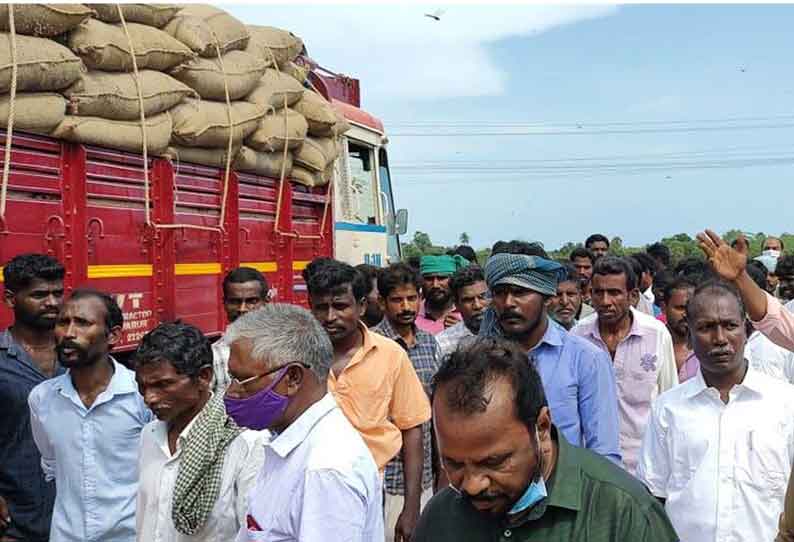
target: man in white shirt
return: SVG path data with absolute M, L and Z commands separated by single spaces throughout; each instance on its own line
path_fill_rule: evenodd
M 246 313 L 259 308 L 270 301 L 269 285 L 266 278 L 260 271 L 249 267 L 239 267 L 231 271 L 225 276 L 222 287 L 223 293 L 223 303 L 227 318 L 227 322 L 231 323 Z M 213 375 L 212 392 L 222 395 L 229 383 L 228 369 L 229 347 L 224 334 L 212 345 L 213 357 Z
M 135 356 L 136 378 L 145 402 L 158 418 L 143 428 L 139 461 L 140 476 L 136 515 L 136 534 L 138 542 L 210 542 L 233 539 L 245 523 L 248 493 L 254 484 L 264 459 L 263 434 L 239 428 L 226 414 L 222 395 L 212 395 L 212 352 L 208 341 L 197 328 L 187 323 L 163 323 L 143 337 Z
M 369 450 L 327 390 L 328 373 L 333 362 L 333 348 L 327 334 L 312 314 L 299 306 L 271 304 L 238 318 L 226 331 L 230 346 L 229 371 L 232 380 L 224 398 L 228 413 L 240 425 L 254 429 L 270 429 L 275 435 L 265 446 L 265 466 L 250 496 L 246 524 L 238 533 L 237 541 L 325 542 L 329 540 L 351 542 L 384 542 L 382 486 L 377 466 Z
M 457 270 L 450 279 L 449 284 L 455 304 L 462 317 L 462 321 L 446 329 L 437 335 L 436 339 L 439 345 L 442 359 L 456 350 L 460 342 L 464 339 L 468 340 L 477 336 L 486 309 L 490 304 L 490 297 L 482 269 L 476 266 L 471 266 Z
M 638 474 L 655 496 L 664 500 L 667 513 L 681 540 L 703 542 L 730 540 L 737 542 L 771 541 L 775 537 L 778 518 L 783 508 L 784 495 L 794 456 L 794 387 L 754 370 L 745 358 L 745 308 L 739 295 L 731 286 L 722 282 L 709 282 L 698 287 L 689 303 L 687 312 L 693 349 L 700 362 L 700 370 L 694 378 L 660 396 L 654 405 L 651 422 L 644 437 Z
M 745 356 L 753 369 L 789 383 L 794 383 L 794 352 L 777 345 L 762 333 L 756 330 L 748 323 L 748 339 L 745 349 Z M 746 269 L 749 276 L 762 290 L 766 291 L 768 287 L 766 268 L 761 265 L 755 265 L 749 261 Z

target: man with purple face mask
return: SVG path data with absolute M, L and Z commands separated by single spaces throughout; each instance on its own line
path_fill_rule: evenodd
M 238 532 L 237 542 L 269 540 L 312 542 L 332 539 L 356 542 L 382 542 L 384 538 L 382 492 L 378 469 L 367 446 L 327 391 L 328 373 L 333 362 L 333 348 L 327 334 L 312 314 L 299 306 L 272 304 L 242 316 L 230 325 L 225 333 L 230 347 L 229 370 L 231 381 L 224 400 L 228 415 L 240 426 L 256 430 L 269 429 L 274 435 L 265 446 L 265 467 L 249 497 L 246 525 Z

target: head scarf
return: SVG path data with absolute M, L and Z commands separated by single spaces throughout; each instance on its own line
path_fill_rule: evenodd
M 541 294 L 551 296 L 556 295 L 557 284 L 566 278 L 565 268 L 557 262 L 539 257 L 517 254 L 500 253 L 489 258 L 484 269 L 487 286 L 491 290 L 500 285 L 510 285 L 535 291 Z M 479 334 L 483 336 L 502 335 L 495 309 L 492 306 L 486 310 Z
M 441 275 L 448 276 L 453 274 L 459 269 L 470 266 L 470 262 L 458 254 L 453 256 L 445 255 L 437 256 L 422 256 L 420 263 L 420 275 Z

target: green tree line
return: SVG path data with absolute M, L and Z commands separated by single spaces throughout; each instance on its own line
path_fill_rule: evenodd
M 408 259 L 425 255 L 439 255 L 455 248 L 441 245 L 434 245 L 428 233 L 416 231 L 411 241 L 402 244 L 403 258 Z M 659 240 L 670 249 L 674 263 L 689 257 L 703 258 L 703 254 L 698 247 L 696 239 L 688 234 L 681 233 Z M 761 254 L 764 242 L 769 235 L 780 238 L 783 242 L 787 252 L 794 252 L 794 234 L 785 233 L 780 235 L 766 234 L 762 232 L 751 234 L 744 233 L 740 230 L 732 229 L 722 235 L 727 242 L 732 242 L 742 234 L 748 239 L 750 246 L 750 256 L 755 257 Z M 626 246 L 620 237 L 612 237 L 610 245 L 610 253 L 619 256 L 627 255 L 645 250 L 647 246 Z M 570 253 L 583 243 L 567 242 L 556 250 L 545 247 L 550 256 L 555 259 L 568 259 Z M 479 261 L 482 265 L 490 254 L 490 247 L 475 250 Z M 460 244 L 468 245 L 470 237 L 465 232 L 460 235 Z

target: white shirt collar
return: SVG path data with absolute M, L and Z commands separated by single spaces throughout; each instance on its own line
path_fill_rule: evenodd
M 283 459 L 288 455 L 304 441 L 317 423 L 329 413 L 333 410 L 338 407 L 331 393 L 327 393 L 322 399 L 314 404 L 301 414 L 299 418 L 292 423 L 288 428 L 281 433 L 275 436 L 266 446 L 270 448 Z

